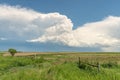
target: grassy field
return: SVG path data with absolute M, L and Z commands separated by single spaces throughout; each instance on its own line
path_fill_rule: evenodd
M 7 53 L 6 54 L 2 53 L 0 53 L 0 80 L 120 80 L 120 53 L 94 53 L 96 52 L 92 53 L 88 52 L 89 53 L 67 52 L 58 52 L 54 53 L 48 52 L 50 53 L 17 53 L 16 56 L 12 57 Z M 93 65 L 95 65 L 98 63 L 98 61 L 100 65 L 100 69 L 99 72 L 97 67 L 90 66 Z M 79 56 L 80 58 L 80 63 L 79 60 Z M 90 64 L 92 64 L 91 65 L 87 65 Z

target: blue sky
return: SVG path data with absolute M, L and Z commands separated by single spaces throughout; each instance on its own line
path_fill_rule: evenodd
M 67 15 L 71 20 L 72 18 L 73 24 L 74 22 L 74 27 L 76 27 L 80 25 L 82 25 L 87 22 L 91 22 L 96 21 L 103 19 L 103 18 L 108 16 L 111 15 L 119 16 L 120 10 L 119 11 L 120 0 L 68 0 L 70 1 L 66 0 L 51 0 L 53 1 L 49 0 L 0 0 L 0 3 L 3 4 L 8 4 L 13 6 L 20 5 L 22 7 L 24 7 L 36 10 L 37 11 L 45 13 L 54 12 L 58 12 L 62 14 Z
M 6 50 L 11 47 L 17 48 L 18 50 L 29 51 L 119 51 L 119 45 L 120 41 L 119 34 L 120 27 L 119 29 L 119 24 L 120 8 L 119 10 L 120 4 L 120 0 L 68 0 L 0 0 L 1 17 L 0 20 L 0 30 L 1 28 L 0 37 L 0 42 L 2 45 L 0 46 L 0 50 Z M 9 13 L 4 15 L 3 15 L 2 13 L 7 13 Z M 46 18 L 43 20 L 42 16 Z M 16 31 L 16 32 L 12 30 L 13 29 L 17 30 Z M 8 27 L 8 30 L 4 31 L 3 30 L 7 29 Z M 30 17 L 30 20 L 26 19 Z M 30 26 L 29 24 L 33 25 L 34 26 Z M 25 18 L 22 16 L 26 16 L 26 18 Z M 1 26 L 5 26 L 6 27 L 1 27 Z M 7 8 L 9 11 L 7 12 Z M 22 17 L 25 19 L 21 19 Z M 50 47 L 46 46 L 51 46 L 51 49 Z M 29 16 L 26 15 L 27 13 Z M 24 10 L 21 9 L 26 9 Z M 4 16 L 9 16 L 7 17 Z M 111 23 L 109 24 L 106 23 Z

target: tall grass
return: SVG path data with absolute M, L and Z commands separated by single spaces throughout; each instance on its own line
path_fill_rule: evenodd
M 0 72 L 3 71 L 5 72 L 6 71 L 14 67 L 21 67 L 29 65 L 35 65 L 39 63 L 42 63 L 44 60 L 44 58 L 38 57 L 40 58 L 33 59 L 29 57 L 6 57 L 0 56 Z
M 54 66 L 50 66 L 38 68 L 37 67 L 33 68 L 35 67 L 29 67 L 29 68 L 27 67 L 15 69 L 12 70 L 15 71 L 15 73 L 13 72 L 12 74 L 12 71 L 9 73 L 4 74 L 6 75 L 1 76 L 1 79 L 4 80 L 118 80 L 120 79 L 119 75 L 116 75 L 118 74 L 111 71 L 108 71 L 103 69 L 100 73 L 98 73 L 95 71 L 89 71 L 81 69 L 79 69 L 75 63 L 65 63 L 63 64 L 62 64 Z M 45 63 L 45 64 L 42 65 L 44 66 L 49 63 Z
M 54 55 L 54 56 L 49 55 L 48 56 L 44 55 L 46 56 L 38 56 L 35 58 L 30 56 L 28 57 L 6 57 L 0 56 L 0 80 L 120 80 L 120 69 L 119 64 L 112 62 L 101 63 L 101 69 L 99 73 L 96 68 L 92 68 L 89 66 L 85 65 L 85 69 L 83 68 L 78 67 L 78 66 L 76 61 L 70 62 L 72 61 L 66 61 L 66 57 L 67 59 L 68 57 Z M 117 67 L 107 67 L 110 65 L 115 66 L 117 65 Z M 50 60 L 51 59 L 55 61 L 51 61 L 50 62 L 49 57 L 50 56 Z M 80 64 L 83 65 L 85 64 Z M 53 63 L 54 62 L 56 63 Z

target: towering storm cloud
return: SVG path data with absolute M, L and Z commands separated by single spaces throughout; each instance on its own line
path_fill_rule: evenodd
M 43 13 L 37 12 L 33 10 L 19 7 L 20 6 L 12 6 L 4 5 L 0 5 L 0 39 L 1 41 L 3 37 L 4 38 L 16 40 L 23 40 L 29 42 L 37 42 L 44 43 L 48 42 L 49 43 L 60 44 L 68 46 L 77 47 L 98 47 L 102 49 L 104 51 L 115 51 L 113 50 L 117 51 L 119 49 L 120 39 L 120 17 L 114 16 L 109 16 L 105 18 L 100 21 L 88 23 L 83 24 L 85 25 L 80 26 L 76 29 L 73 29 L 73 24 L 71 20 L 68 17 L 57 12 L 53 13 Z
M 49 42 L 62 43 L 65 45 L 76 47 L 95 47 L 99 46 L 105 50 L 111 47 L 119 47 L 120 41 L 120 35 L 119 37 L 120 31 L 119 33 L 120 29 L 120 17 L 119 17 L 110 16 L 102 20 L 97 22 L 87 23 L 82 26 L 80 26 L 76 29 L 71 31 L 72 32 L 66 32 L 59 34 L 61 35 L 57 35 L 56 36 L 57 32 L 53 34 L 51 34 L 52 32 L 52 30 L 49 30 L 45 32 L 45 34 L 36 39 L 30 41 L 35 42 L 35 41 L 44 42 Z M 59 30 L 58 31 L 59 33 Z
M 60 34 L 66 32 L 70 32 L 72 29 L 73 25 L 70 19 L 69 19 L 64 15 L 62 15 L 56 12 L 54 13 L 46 13 L 48 14 L 37 12 L 35 11 L 30 9 L 22 8 L 18 6 L 14 6 L 0 5 L 0 37 L 6 37 L 18 39 L 18 38 L 22 40 L 32 39 L 33 38 L 37 38 L 39 36 L 44 35 L 47 30 L 48 33 L 51 28 L 53 33 L 50 34 L 58 33 L 55 35 Z

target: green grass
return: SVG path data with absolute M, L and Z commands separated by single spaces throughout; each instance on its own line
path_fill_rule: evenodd
M 8 56 L 4 57 L 5 56 L 0 55 L 0 80 L 120 80 L 120 63 L 119 65 L 120 58 L 120 54 L 116 53 L 118 54 L 107 53 L 103 54 L 92 53 L 84 53 L 86 54 L 80 53 L 61 53 L 57 54 L 47 54 L 37 55 L 37 56 L 35 59 L 34 56 L 20 57 L 12 57 Z M 93 64 L 94 64 L 99 61 L 101 66 L 99 73 L 97 69 L 98 68 L 87 66 L 89 65 L 84 65 L 88 68 L 79 68 L 78 65 L 78 58 L 79 56 L 82 62 L 87 62 Z

